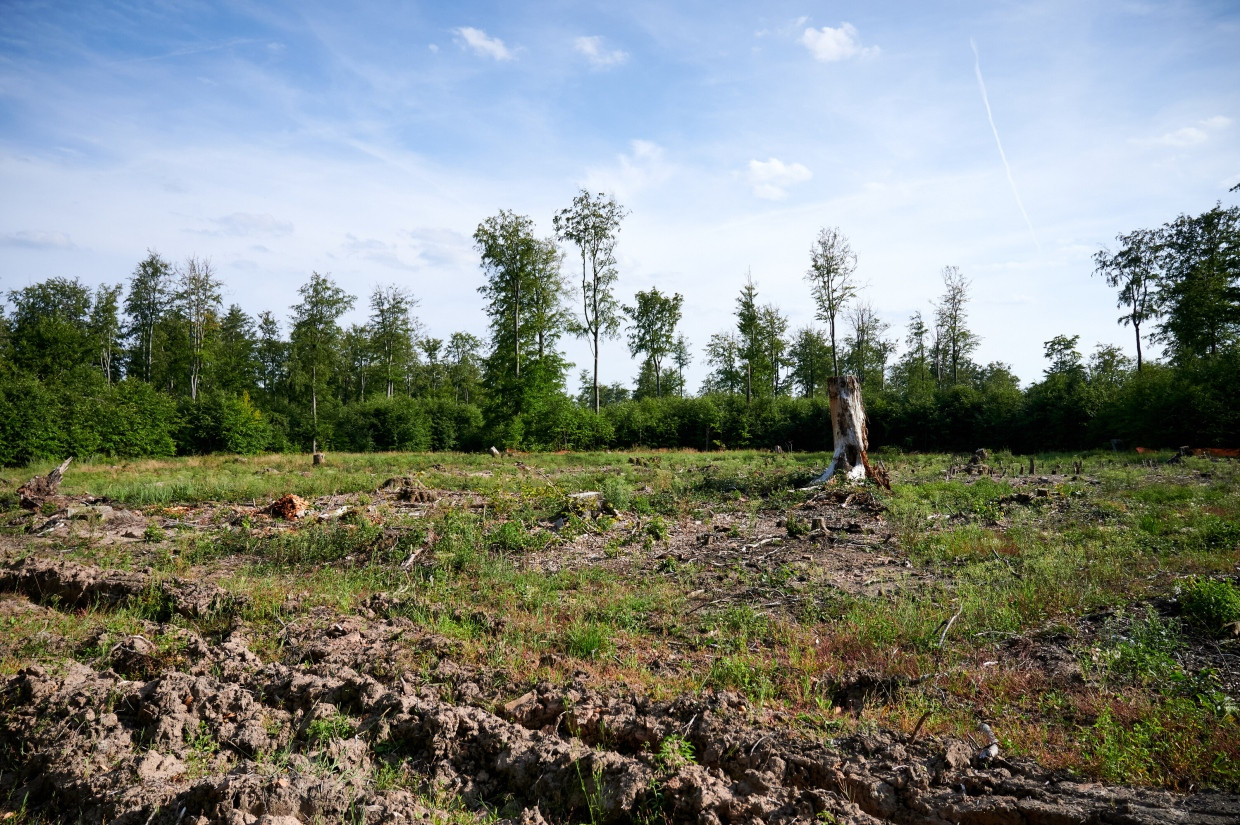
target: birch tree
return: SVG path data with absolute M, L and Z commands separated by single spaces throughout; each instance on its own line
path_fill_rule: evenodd
M 634 357 L 643 354 L 653 373 L 655 381 L 655 397 L 661 397 L 663 386 L 663 365 L 666 358 L 673 353 L 676 347 L 676 327 L 681 319 L 683 296 L 678 293 L 669 296 L 662 294 L 656 287 L 648 291 L 636 293 L 634 306 L 624 305 L 623 310 L 630 320 L 628 340 L 630 354 Z
M 130 279 L 128 293 L 124 303 L 124 310 L 128 320 L 127 334 L 134 343 L 128 373 L 151 384 L 156 326 L 170 308 L 172 296 L 173 267 L 154 251 L 148 250 L 148 256 L 137 265 Z
M 187 326 L 189 350 L 188 356 L 190 395 L 192 399 L 197 400 L 201 383 L 205 360 L 207 338 L 213 326 L 217 324 L 222 297 L 221 291 L 222 283 L 217 277 L 209 259 L 191 256 L 187 261 L 180 275 L 176 300 L 177 308 Z
M 849 302 L 856 296 L 857 286 L 854 280 L 857 258 L 846 237 L 838 228 L 822 228 L 811 249 L 811 265 L 804 278 L 811 283 L 811 291 L 817 307 L 817 317 L 827 323 L 830 342 L 833 373 L 839 376 L 839 364 L 836 327 L 836 322 Z
M 343 334 L 337 320 L 354 305 L 356 298 L 338 287 L 327 275 L 312 272 L 310 280 L 297 290 L 303 301 L 293 307 L 291 342 L 294 381 L 309 390 L 310 395 L 314 444 L 316 448 L 319 434 L 318 407 L 319 396 L 333 372 L 338 359 L 338 347 Z
M 571 242 L 579 249 L 581 260 L 581 288 L 582 316 L 574 331 L 588 341 L 593 359 L 593 382 L 594 409 L 597 414 L 600 408 L 598 379 L 599 347 L 601 340 L 617 337 L 620 326 L 620 306 L 614 296 L 614 287 L 618 277 L 615 250 L 620 224 L 628 212 L 613 199 L 600 193 L 596 198 L 583 188 L 574 199 L 572 206 L 556 214 L 553 221 L 558 240 Z

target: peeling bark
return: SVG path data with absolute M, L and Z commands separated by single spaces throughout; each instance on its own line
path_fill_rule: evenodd
M 847 481 L 860 481 L 868 477 L 886 489 L 890 489 L 890 482 L 885 469 L 872 467 L 867 458 L 868 436 L 860 383 L 856 376 L 835 376 L 828 379 L 828 387 L 834 449 L 832 461 L 824 473 L 813 481 L 810 486 L 825 484 L 839 472 L 843 473 Z

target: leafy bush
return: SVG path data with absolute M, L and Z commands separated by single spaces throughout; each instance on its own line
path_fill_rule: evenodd
M 616 475 L 605 477 L 602 483 L 601 490 L 605 503 L 616 511 L 624 511 L 632 501 L 632 489 L 624 477 Z
M 1195 578 L 1187 586 L 1180 600 L 1184 615 L 1190 622 L 1213 632 L 1219 631 L 1224 625 L 1240 620 L 1240 591 L 1229 582 L 1205 578 Z
M 217 391 L 203 394 L 197 401 L 184 399 L 180 406 L 181 423 L 177 433 L 178 452 L 203 454 L 219 452 L 241 454 L 254 454 L 266 450 L 272 440 L 272 431 L 261 413 L 252 403 L 247 392 L 239 396 Z

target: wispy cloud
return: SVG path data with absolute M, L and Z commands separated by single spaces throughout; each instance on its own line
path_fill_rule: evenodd
M 622 200 L 633 197 L 641 191 L 659 186 L 673 174 L 673 168 L 665 159 L 665 153 L 662 147 L 652 141 L 636 139 L 630 142 L 630 151 L 619 156 L 615 165 L 590 169 L 583 184 L 592 191 L 609 191 L 614 193 Z
M 843 22 L 839 28 L 824 27 L 820 29 L 806 28 L 799 40 L 817 60 L 824 62 L 834 62 L 856 57 L 869 57 L 877 55 L 880 50 L 875 46 L 863 47 L 860 42 L 857 29 L 851 23 Z
M 411 271 L 418 269 L 416 264 L 405 261 L 400 255 L 397 246 L 374 238 L 360 238 L 350 233 L 346 233 L 346 240 L 341 246 L 346 257 L 356 257 L 396 269 Z
M 787 195 L 787 188 L 810 180 L 813 176 L 811 170 L 799 163 L 788 164 L 776 158 L 771 158 L 766 161 L 750 160 L 748 167 L 748 179 L 752 186 L 754 195 L 760 198 L 771 200 L 783 200 Z
M 56 232 L 22 230 L 16 232 L 0 235 L 0 245 L 33 249 L 73 249 L 75 245 L 68 234 Z
M 1018 191 L 995 124 L 980 66 L 980 55 L 975 42 L 971 39 L 970 44 L 975 56 L 975 73 L 989 121 L 1008 180 L 1018 207 L 1028 227 L 1036 245 L 1040 247 L 1036 232 L 1021 199 Z
M 489 36 L 482 30 L 471 27 L 461 27 L 454 30 L 467 47 L 480 56 L 493 58 L 498 61 L 504 61 L 512 59 L 514 55 L 511 50 L 507 48 L 501 39 Z
M 603 38 L 599 36 L 581 36 L 574 39 L 574 50 L 585 56 L 593 67 L 597 69 L 605 69 L 620 65 L 626 62 L 629 56 L 627 52 L 619 49 L 608 50 L 604 47 Z
M 1174 130 L 1155 138 L 1136 141 L 1141 144 L 1148 145 L 1182 148 L 1200 145 L 1209 141 L 1214 134 L 1224 129 L 1232 123 L 1231 119 L 1224 116 L 1215 116 L 1199 121 L 1193 125 Z
M 269 214 L 258 214 L 237 212 L 210 221 L 215 228 L 196 231 L 200 234 L 215 236 L 235 237 L 258 236 L 277 237 L 292 234 L 294 226 L 291 222 L 280 220 Z

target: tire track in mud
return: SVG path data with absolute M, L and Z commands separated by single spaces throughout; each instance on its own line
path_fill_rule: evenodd
M 492 712 L 467 670 L 445 658 L 437 672 L 448 684 L 405 673 L 385 682 L 361 672 L 380 646 L 391 645 L 410 622 L 382 619 L 367 625 L 350 620 L 319 639 L 304 631 L 292 646 L 318 645 L 325 652 L 309 667 L 262 661 L 237 631 L 212 644 L 190 631 L 161 624 L 156 639 L 177 636 L 178 668 L 135 678 L 154 655 L 145 637 L 127 637 L 96 668 L 68 659 L 62 668 L 28 667 L 0 684 L 0 798 L 56 821 L 140 823 L 287 823 L 325 818 L 378 823 L 410 821 L 448 814 L 438 799 L 457 797 L 470 807 L 490 806 L 524 822 L 661 820 L 706 823 L 811 821 L 817 817 L 848 823 L 1240 823 L 1240 796 L 1225 794 L 1180 795 L 1063 780 L 1029 761 L 996 759 L 983 766 L 964 742 L 926 738 L 910 745 L 899 735 L 882 732 L 825 742 L 752 723 L 746 701 L 734 694 L 708 692 L 663 703 L 577 683 L 564 687 L 542 684 Z M 0 570 L 0 585 L 61 606 L 120 605 L 152 587 L 152 577 L 68 563 L 23 561 Z M 192 582 L 159 582 L 170 604 L 199 604 L 210 588 Z M 671 764 L 658 753 L 669 737 L 686 741 L 696 758 Z M 384 767 L 396 764 L 416 780 L 411 790 L 380 781 Z

